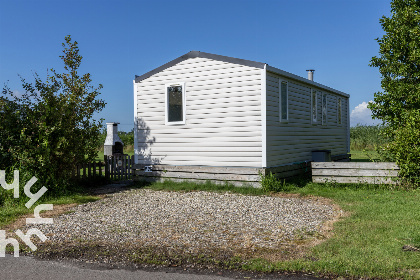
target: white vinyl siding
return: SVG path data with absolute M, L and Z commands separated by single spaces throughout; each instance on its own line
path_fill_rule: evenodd
M 208 166 L 261 167 L 262 157 L 261 100 L 261 69 L 203 58 L 190 58 L 153 75 L 137 84 L 137 95 L 139 130 L 138 136 L 139 164 L 199 165 Z M 165 86 L 178 81 L 185 83 L 184 89 L 185 121 L 184 125 L 169 126 L 165 124 Z
M 342 98 L 338 98 L 337 101 L 337 123 L 338 125 L 342 125 Z
M 317 113 L 318 105 L 317 107 L 318 102 L 317 98 L 318 98 L 316 90 L 311 89 L 311 110 L 312 124 L 317 124 L 318 118 L 318 111 Z
M 279 80 L 279 118 L 280 122 L 287 122 L 288 120 L 288 82 L 284 80 L 280 79 Z
M 311 151 L 319 149 L 328 149 L 332 151 L 332 155 L 347 154 L 347 130 L 346 126 L 337 126 L 336 119 L 328 119 L 325 126 L 313 125 L 312 114 L 312 97 L 311 90 L 319 93 L 316 96 L 318 105 L 322 102 L 322 93 L 327 93 L 326 98 L 327 104 L 336 104 L 337 95 L 332 92 L 328 92 L 324 89 L 321 90 L 297 81 L 283 77 L 277 74 L 271 72 L 267 72 L 267 103 L 267 166 L 271 167 L 300 162 L 309 161 L 313 158 Z M 278 79 L 282 79 L 288 82 L 288 91 L 289 105 L 288 109 L 289 119 L 287 123 L 283 124 L 278 122 L 279 102 L 279 86 Z M 342 122 L 347 124 L 347 112 L 343 112 L 347 106 L 348 98 L 342 98 L 343 105 Z M 333 110 L 328 111 L 327 117 L 332 118 L 336 118 L 336 113 L 335 106 L 331 106 Z M 316 112 L 320 113 L 321 109 L 319 105 L 320 110 Z
M 323 92 L 321 101 L 322 103 L 321 107 L 322 119 L 322 125 L 326 125 L 328 121 L 328 97 L 327 93 Z

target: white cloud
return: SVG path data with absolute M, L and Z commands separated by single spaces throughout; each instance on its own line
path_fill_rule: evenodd
M 13 93 L 16 97 L 21 98 L 23 95 L 24 94 L 20 92 L 22 91 L 17 90 L 13 90 Z
M 352 111 L 350 115 L 350 122 L 351 126 L 354 126 L 358 124 L 367 125 L 376 125 L 382 123 L 382 121 L 377 119 L 373 120 L 371 116 L 372 112 L 369 108 L 367 108 L 368 104 L 373 101 L 368 101 L 370 102 L 363 102 L 355 107 Z

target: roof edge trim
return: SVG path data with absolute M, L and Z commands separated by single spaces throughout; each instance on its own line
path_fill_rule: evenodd
M 350 96 L 351 95 L 345 93 L 329 87 L 313 81 L 311 81 L 307 79 L 291 73 L 287 72 L 271 66 L 267 64 L 267 71 L 295 80 L 301 82 L 326 90 L 330 91 L 339 95 L 349 98 Z
M 160 72 L 181 62 L 190 58 L 206 58 L 221 61 L 252 67 L 258 68 L 260 69 L 264 69 L 265 63 L 258 62 L 231 57 L 213 54 L 197 51 L 191 51 L 165 64 L 146 73 L 140 76 L 135 75 L 135 83 L 137 83 L 152 76 L 153 75 Z

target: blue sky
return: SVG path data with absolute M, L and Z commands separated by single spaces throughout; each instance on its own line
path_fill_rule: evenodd
M 64 36 L 69 35 L 78 42 L 83 61 L 80 71 L 92 73 L 93 85 L 103 84 L 101 98 L 107 102 L 106 108 L 96 116 L 108 122 L 121 122 L 120 130 L 130 131 L 133 126 L 133 80 L 135 75 L 141 75 L 192 50 L 201 51 L 262 62 L 303 77 L 307 76 L 305 69 L 315 68 L 315 81 L 351 95 L 350 108 L 353 112 L 352 125 L 356 122 L 369 123 L 370 118 L 364 102 L 372 101 L 375 92 L 381 91 L 379 70 L 368 66 L 371 57 L 378 54 L 379 47 L 375 39 L 384 35 L 378 20 L 381 16 L 390 14 L 389 0 L 278 0 L 274 1 L 262 0 L 194 0 L 117 1 L 75 0 L 70 1 L 54 0 L 0 0 L 0 82 L 2 87 L 6 81 L 12 90 L 22 91 L 18 74 L 32 82 L 35 71 L 44 79 L 50 67 L 62 72 L 62 62 L 60 58 Z

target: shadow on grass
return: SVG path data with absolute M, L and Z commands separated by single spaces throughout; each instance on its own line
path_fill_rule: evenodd
M 351 162 L 366 162 L 379 161 L 379 159 L 373 159 L 375 160 L 367 159 L 351 159 Z

